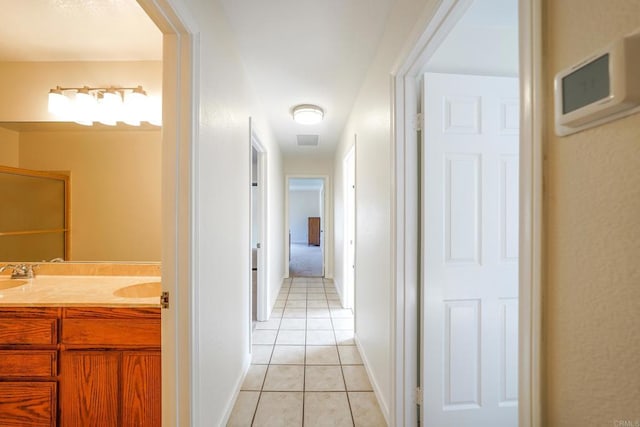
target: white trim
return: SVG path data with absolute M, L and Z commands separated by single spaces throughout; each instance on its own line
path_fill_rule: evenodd
M 330 233 L 332 225 L 331 223 L 330 210 L 333 206 L 326 202 L 333 197 L 330 175 L 316 174 L 287 174 L 284 179 L 285 189 L 284 193 L 285 199 L 284 207 L 285 225 L 284 233 L 285 243 L 284 260 L 285 266 L 284 271 L 285 275 L 285 279 L 290 278 L 289 271 L 289 183 L 290 179 L 307 178 L 312 178 L 323 179 L 324 183 L 323 188 L 323 217 L 324 225 L 321 225 L 322 234 L 321 238 L 323 242 L 322 247 L 323 277 L 327 279 L 332 279 L 332 274 L 328 274 L 327 263 L 328 262 L 326 254 L 328 243 L 333 245 L 333 239 L 327 243 L 327 237 Z
M 458 18 L 470 4 L 472 0 L 442 0 L 436 6 L 428 5 L 392 75 L 393 141 L 392 154 L 392 238 L 394 243 L 391 250 L 394 298 L 392 304 L 392 377 L 391 425 L 418 425 L 415 397 L 418 374 L 418 344 L 415 337 L 419 335 L 419 275 L 419 220 L 418 191 L 419 187 L 418 146 L 416 124 L 419 87 L 418 82 L 427 62 Z M 519 409 L 520 427 L 539 427 L 541 418 L 540 391 L 540 323 L 542 204 L 542 183 L 541 145 L 542 135 L 541 94 L 541 17 L 540 0 L 520 0 L 519 7 L 521 74 L 520 78 L 521 92 L 520 205 L 521 209 L 520 268 L 520 352 L 519 357 L 520 393 Z
M 542 423 L 541 369 L 542 265 L 542 239 L 543 233 L 542 198 L 543 156 L 542 152 L 543 128 L 542 95 L 543 91 L 542 72 L 542 11 L 541 0 L 520 0 L 519 5 L 520 59 L 520 105 L 520 220 L 519 277 L 520 281 L 519 298 L 519 427 L 540 427 Z
M 163 128 L 162 149 L 163 153 L 162 172 L 162 244 L 163 248 L 162 271 L 163 290 L 170 292 L 170 308 L 162 311 L 162 417 L 164 425 L 191 426 L 197 414 L 196 400 L 197 392 L 197 330 L 195 306 L 197 283 L 194 276 L 197 267 L 196 212 L 195 183 L 198 129 L 199 57 L 199 31 L 195 22 L 182 4 L 173 0 L 138 0 L 139 4 L 163 33 Z

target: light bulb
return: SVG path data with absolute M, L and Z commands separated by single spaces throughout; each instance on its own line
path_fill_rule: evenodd
M 103 124 L 110 126 L 115 126 L 120 119 L 123 101 L 120 93 L 113 89 L 108 89 L 108 90 L 100 94 L 98 98 L 98 121 Z
M 74 103 L 75 116 L 74 121 L 79 124 L 89 126 L 93 125 L 93 120 L 96 115 L 97 105 L 97 101 L 94 95 L 90 92 L 88 87 L 86 87 L 77 91 L 75 96 Z
M 299 105 L 293 108 L 293 117 L 296 122 L 300 124 L 308 125 L 320 123 L 323 119 L 324 115 L 324 111 L 320 107 L 313 105 Z
M 48 111 L 58 117 L 66 117 L 69 115 L 70 105 L 70 101 L 68 97 L 64 95 L 62 91 L 59 86 L 55 89 L 51 89 L 48 95 Z
M 123 119 L 124 123 L 134 126 L 140 126 L 140 123 L 143 119 L 147 110 L 147 99 L 146 92 L 139 86 L 131 92 L 126 94 L 124 100 L 124 115 Z

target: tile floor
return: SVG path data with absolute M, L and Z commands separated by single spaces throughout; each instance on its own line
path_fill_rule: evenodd
M 258 322 L 253 335 L 252 364 L 245 379 L 227 426 L 281 426 L 285 427 L 342 426 L 360 426 L 373 427 L 386 425 L 353 338 L 353 315 L 351 310 L 343 309 L 332 281 L 319 278 L 296 278 L 285 281 L 278 297 L 269 322 Z

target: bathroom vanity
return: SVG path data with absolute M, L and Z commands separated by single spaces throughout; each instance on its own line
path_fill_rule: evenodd
M 39 276 L 20 285 L 6 288 L 12 282 L 2 279 L 5 289 L 0 289 L 0 406 L 0 426 L 161 426 L 161 326 L 159 296 L 160 290 L 159 277 L 121 276 Z

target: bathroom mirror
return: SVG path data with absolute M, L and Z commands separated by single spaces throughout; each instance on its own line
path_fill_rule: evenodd
M 0 261 L 35 261 L 63 257 L 65 261 L 86 262 L 159 262 L 161 258 L 161 132 L 159 127 L 148 125 L 138 128 L 122 124 L 112 127 L 98 124 L 88 127 L 72 123 L 34 122 L 7 123 L 0 123 L 0 165 L 33 171 L 38 174 L 67 178 L 68 196 L 61 196 L 60 180 L 53 180 L 51 194 L 58 194 L 57 202 L 50 197 L 37 202 L 36 195 L 46 190 L 34 189 L 44 182 L 48 188 L 50 183 L 41 177 L 27 176 L 26 187 L 22 188 L 13 173 L 0 173 L 0 192 L 4 205 L 0 213 Z M 48 245 L 47 251 L 24 251 L 31 245 Z M 24 221 L 12 230 L 7 223 L 20 218 Z M 34 242 L 36 235 L 45 236 L 50 240 Z M 66 209 L 68 213 L 66 222 L 59 214 Z M 10 203 L 5 198 L 11 193 Z M 44 212 L 48 215 L 35 215 Z

